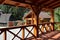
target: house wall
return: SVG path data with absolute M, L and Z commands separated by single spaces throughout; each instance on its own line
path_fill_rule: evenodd
M 26 20 L 25 24 L 26 26 L 28 22 L 31 21 L 31 24 L 36 24 L 36 20 L 37 19 L 33 18 L 33 22 L 32 23 L 32 18 L 28 18 L 24 19 Z

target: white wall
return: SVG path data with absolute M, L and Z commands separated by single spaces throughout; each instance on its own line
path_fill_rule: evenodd
M 8 22 L 11 15 L 12 14 L 1 14 L 0 19 L 0 23 L 7 23 Z

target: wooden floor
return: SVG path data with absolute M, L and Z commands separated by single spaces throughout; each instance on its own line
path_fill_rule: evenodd
M 27 39 L 30 40 L 60 40 L 60 31 L 53 31 L 46 34 L 40 35 L 39 34 L 39 38 Z

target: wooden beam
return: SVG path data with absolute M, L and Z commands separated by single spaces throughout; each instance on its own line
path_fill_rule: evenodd
M 29 5 L 28 4 L 18 3 L 20 2 L 8 1 L 3 2 L 6 4 L 17 6 L 21 6 L 24 7 L 29 8 Z
M 58 4 L 54 5 L 56 6 L 50 7 L 54 9 L 55 8 L 60 7 L 60 3 Z
M 49 0 L 51 1 L 47 1 L 42 4 L 45 5 L 46 5 L 51 3 L 55 1 L 53 0 Z
M 49 0 L 40 0 L 39 3 L 40 4 L 42 4 L 48 1 Z
M 19 1 L 17 0 L 13 0 L 11 1 L 18 2 L 31 5 L 35 5 L 35 3 L 34 3 L 30 0 L 31 1 L 27 0 L 29 1 L 23 0 L 24 1 L 20 0 Z
M 52 1 L 46 4 L 45 6 L 49 5 L 57 1 L 58 0 L 53 0 L 55 1 Z
M 6 0 L 0 0 L 0 4 L 4 2 Z
M 8 1 L 12 1 L 10 0 L 6 0 L 1 3 L 2 4 L 3 4 Z
M 60 1 L 57 1 L 53 3 L 46 7 L 48 7 L 49 8 L 55 5 L 60 3 Z

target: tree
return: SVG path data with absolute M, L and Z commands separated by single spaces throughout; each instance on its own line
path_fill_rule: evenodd
M 55 9 L 54 10 L 54 18 L 55 22 L 60 22 L 60 7 L 59 7 Z M 60 29 L 60 24 L 55 24 L 55 29 Z

